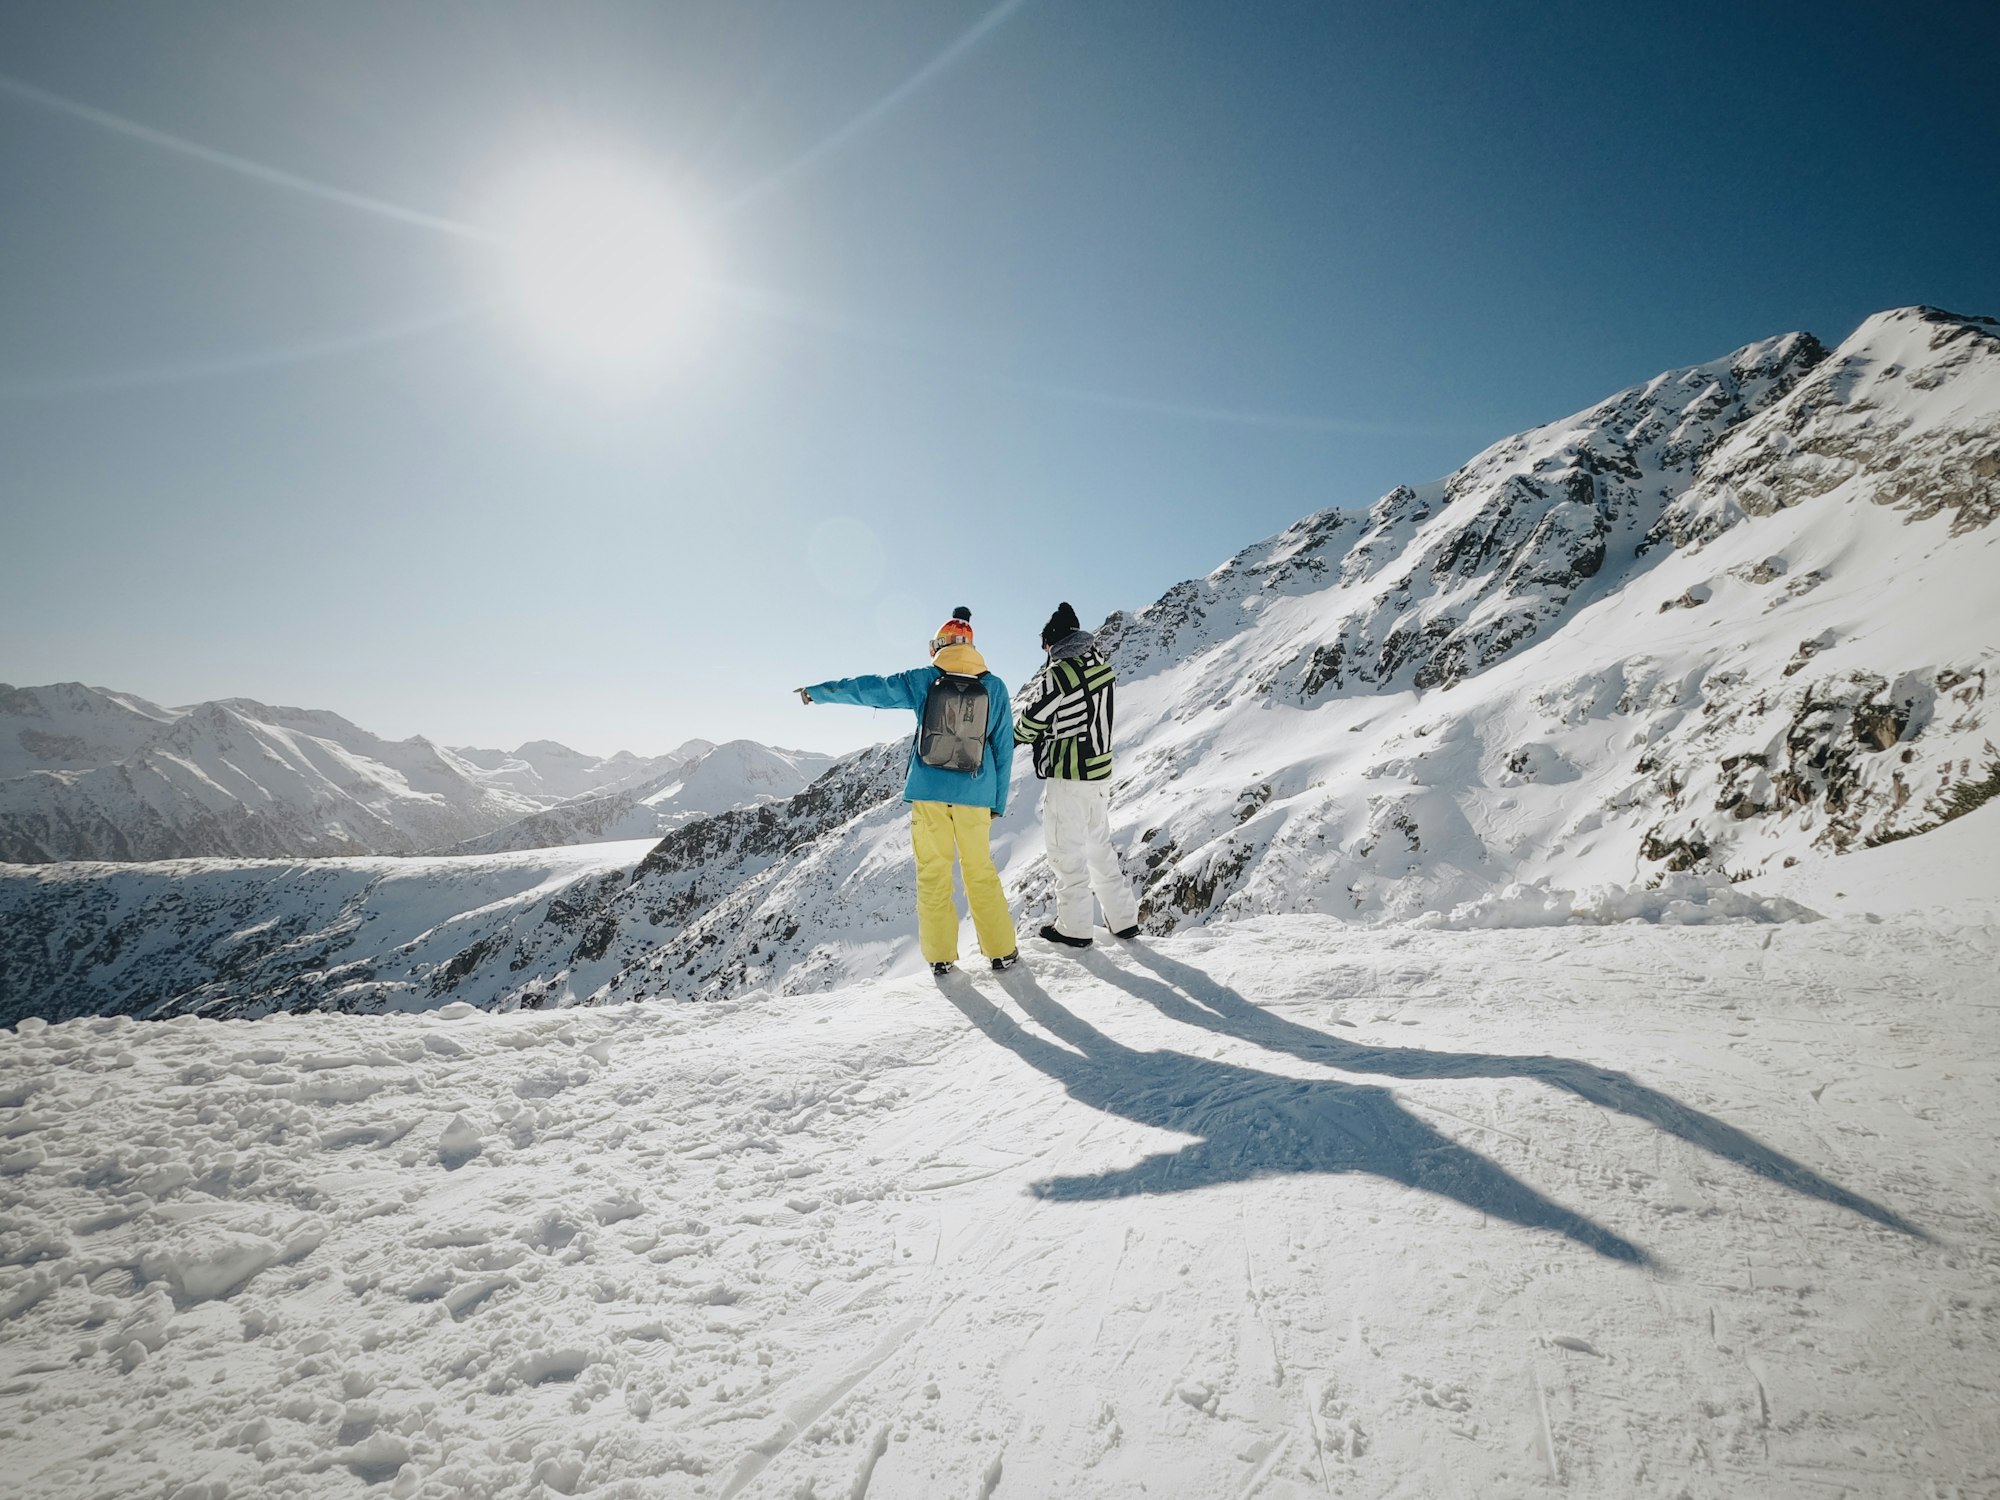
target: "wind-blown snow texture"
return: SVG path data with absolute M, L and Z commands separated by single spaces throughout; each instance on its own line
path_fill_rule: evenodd
M 0 1034 L 0 1429 L 11 1492 L 44 1498 L 590 1495 L 604 1499 L 1320 1496 L 1324 1495 L 1973 1496 L 2000 1491 L 2000 1212 L 1992 976 L 2000 962 L 2000 809 L 1987 808 L 1930 835 L 1783 873 L 1779 889 L 1854 905 L 1827 920 L 1701 930 L 1652 924 L 1451 932 L 1266 916 L 1081 956 L 1036 952 L 1014 974 L 885 980 L 814 994 L 491 1015 L 460 1004 L 416 1016 L 274 1016 L 254 1023 L 87 1018 Z
M 1873 317 L 1835 350 L 1794 334 L 1635 387 L 1579 414 L 1496 444 L 1440 483 L 1389 493 L 1365 515 L 1331 509 L 1308 518 L 1100 632 L 1122 675 L 1113 826 L 1154 935 L 1233 917 L 1298 912 L 1454 926 L 1594 920 L 1593 913 L 1763 921 L 1785 913 L 1758 900 L 1694 895 L 1936 826 L 2000 788 L 1986 687 L 1995 656 L 1996 492 L 2000 492 L 2000 324 L 1916 307 Z M 102 870 L 59 866 L 0 878 L 0 1015 L 399 1007 L 456 998 L 500 1008 L 642 994 L 718 998 L 760 987 L 799 992 L 916 968 L 900 741 L 844 760 L 791 799 L 680 822 L 645 860 L 627 849 L 578 854 L 567 881 L 491 906 L 492 870 L 476 858 L 428 867 L 418 914 L 392 910 L 416 886 L 384 880 L 359 898 L 356 873 L 299 881 L 292 867 L 134 867 L 113 893 Z M 1026 931 L 1049 902 L 1050 880 L 1025 783 L 994 842 Z M 164 929 L 176 934 L 174 968 L 138 962 Z M 620 815 L 563 837 L 641 832 Z M 238 960 L 245 942 L 266 953 L 253 977 Z

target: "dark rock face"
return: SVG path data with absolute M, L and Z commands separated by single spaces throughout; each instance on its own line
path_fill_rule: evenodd
M 162 1015 L 189 1012 L 236 1015 L 321 1008 L 321 999 L 358 977 L 354 945 L 363 922 L 328 878 L 334 870 L 288 865 L 248 869 L 241 878 L 163 882 L 144 868 L 106 867 L 68 867 L 11 882 L 0 928 L 0 1025 L 34 1014 L 52 1021 L 92 1014 Z M 274 900 L 274 884 L 287 883 L 290 905 Z
M 1765 516 L 1848 489 L 1868 502 L 1900 511 L 1913 523 L 1949 513 L 1954 536 L 1981 529 L 2000 515 L 2000 430 L 1990 421 L 1960 421 L 1948 415 L 1955 383 L 1989 368 L 2000 353 L 2000 323 L 1920 306 L 1882 315 L 1863 326 L 1882 335 L 1837 357 L 1824 355 L 1757 420 L 1734 432 L 1705 459 L 1698 484 L 1659 519 L 1650 539 L 1685 547 L 1702 544 L 1745 517 Z M 1885 360 L 1882 350 L 1907 333 L 1910 358 Z
M 1254 848 L 1247 845 L 1209 851 L 1197 869 L 1174 868 L 1163 877 L 1147 885 L 1141 900 L 1139 921 L 1143 929 L 1156 932 L 1170 932 L 1181 917 L 1209 912 L 1240 885 L 1241 877 L 1254 856 Z
M 546 985 L 573 984 L 578 973 L 597 973 L 614 994 L 641 984 L 664 987 L 664 975 L 675 977 L 678 993 L 719 993 L 748 972 L 747 948 L 789 944 L 799 936 L 797 918 L 781 907 L 761 911 L 755 898 L 772 874 L 809 859 L 813 847 L 862 815 L 901 807 L 901 790 L 908 763 L 908 742 L 899 740 L 849 756 L 791 799 L 734 810 L 686 824 L 665 836 L 626 877 L 615 873 L 571 887 L 550 900 L 538 923 L 516 923 L 516 939 L 507 952 L 484 947 L 450 977 L 441 993 L 468 990 L 518 995 L 523 986 L 500 978 L 503 957 L 506 975 L 534 974 Z
M 1704 722 L 1680 755 L 1640 763 L 1668 815 L 1647 832 L 1639 853 L 1669 869 L 1722 872 L 1722 852 L 1735 839 L 1732 824 L 1754 830 L 1764 823 L 1789 821 L 1811 831 L 1813 846 L 1831 854 L 1888 841 L 1945 820 L 1970 765 L 1949 760 L 1937 769 L 1939 779 L 1928 795 L 1914 777 L 1918 750 L 1933 723 L 1955 733 L 1976 732 L 1984 720 L 1985 674 L 1924 668 L 1904 673 L 1893 681 L 1863 670 L 1809 677 L 1799 671 L 1814 653 L 1807 653 L 1760 693 L 1718 693 Z M 1760 751 L 1735 751 L 1708 763 L 1700 751 L 1709 742 L 1741 742 L 1747 735 L 1766 746 Z M 1676 815 L 1705 804 L 1729 821 Z
M 1702 459 L 1719 438 L 1780 399 L 1827 356 L 1819 341 L 1800 335 L 1751 347 L 1726 361 L 1665 377 L 1622 394 L 1576 418 L 1499 443 L 1438 486 L 1393 491 L 1378 502 L 1342 568 L 1343 585 L 1376 589 L 1372 603 L 1344 615 L 1332 638 L 1302 643 L 1291 659 L 1264 670 L 1255 689 L 1303 705 L 1330 691 L 1378 691 L 1406 684 L 1424 689 L 1445 688 L 1508 657 L 1556 627 L 1584 603 L 1623 582 L 1651 543 L 1665 509 L 1699 477 Z
M 785 859 L 797 857 L 856 816 L 886 805 L 898 809 L 908 746 L 900 741 L 849 757 L 791 800 L 727 813 L 675 830 L 635 869 L 580 874 L 539 900 L 478 921 L 440 923 L 421 940 L 392 946 L 370 933 L 378 883 L 396 878 L 394 863 L 236 865 L 161 879 L 158 866 L 58 866 L 0 884 L 0 1025 L 30 1014 L 53 1020 L 88 1014 L 255 1016 L 272 1010 L 362 1012 L 461 998 L 504 1009 L 589 994 L 629 973 L 705 950 L 714 938 L 685 930 Z
M 1897 744 L 1909 722 L 1909 704 L 1866 703 L 1856 707 L 1852 723 L 1852 735 L 1864 748 L 1878 752 L 1889 750 Z
M 1704 868 L 1710 856 L 1710 846 L 1698 832 L 1690 831 L 1679 836 L 1667 836 L 1662 825 L 1647 832 L 1642 838 L 1640 853 L 1645 860 L 1663 863 L 1667 871 L 1684 872 Z

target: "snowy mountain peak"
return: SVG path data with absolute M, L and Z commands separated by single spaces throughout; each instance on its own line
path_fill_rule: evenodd
M 0 686 L 0 860 L 33 863 L 70 859 L 156 859 L 199 856 L 271 857 L 414 852 L 458 844 L 575 800 L 659 788 L 663 777 L 683 777 L 714 745 L 694 739 L 669 756 L 641 757 L 625 752 L 600 761 L 552 741 L 531 742 L 518 753 L 442 749 L 421 735 L 388 741 L 331 712 L 230 697 L 175 709 L 75 682 L 38 687 Z M 798 763 L 776 751 L 778 768 L 762 776 L 712 774 L 701 811 L 721 811 L 733 786 L 748 800 L 794 791 L 828 762 L 824 756 Z M 632 836 L 657 836 L 674 821 L 650 820 Z M 573 842 L 553 828 L 548 843 Z
M 0 684 L 0 779 L 42 771 L 86 770 L 128 756 L 177 716 L 174 711 L 138 697 L 72 682 L 33 687 Z
M 1307 517 L 1099 631 L 1121 678 L 1112 829 L 1154 934 L 1222 919 L 1299 912 L 1450 927 L 1619 920 L 1792 920 L 1798 913 L 1727 884 L 1932 830 L 2000 795 L 2000 760 L 1985 685 L 2000 668 L 1992 615 L 1994 476 L 2000 475 L 2000 340 L 1990 322 L 1909 308 L 1872 319 L 1836 348 L 1792 334 L 1631 387 L 1579 413 L 1494 444 L 1443 480 L 1394 488 L 1364 514 L 1334 509 Z M 915 965 L 901 736 L 819 773 L 792 760 L 795 790 L 759 779 L 784 753 L 731 744 L 593 798 L 590 828 L 525 821 L 501 845 L 668 830 L 642 859 L 631 845 L 556 879 L 522 852 L 426 866 L 428 882 L 467 881 L 466 913 L 390 945 L 355 944 L 350 914 L 381 899 L 341 883 L 259 936 L 226 991 L 189 956 L 120 1003 L 192 1008 L 241 1005 L 247 993 L 350 1008 L 464 998 L 509 1008 L 642 993 L 712 998 L 757 988 L 818 989 Z M 137 943 L 149 901 L 114 902 L 81 879 L 22 895 L 22 983 L 99 994 L 49 936 L 79 902 Z M 993 838 L 1023 932 L 1041 918 L 1052 884 L 1034 817 L 1009 812 Z M 259 923 L 252 883 L 216 874 L 218 923 Z M 516 756 L 483 756 L 488 786 L 541 774 Z M 522 891 L 505 903 L 471 898 L 504 872 Z M 705 814 L 708 780 L 749 801 Z
M 476 770 L 485 783 L 534 802 L 538 811 L 572 799 L 599 797 L 628 791 L 684 767 L 713 747 L 705 740 L 692 740 L 663 756 L 643 757 L 624 750 L 602 759 L 551 740 L 526 741 L 512 752 L 456 746 L 451 755 Z
M 688 742 L 706 749 L 684 761 L 676 750 L 666 769 L 599 793 L 566 801 L 455 847 L 455 854 L 492 854 L 590 842 L 658 838 L 685 823 L 795 795 L 835 763 L 835 757 L 817 753 L 780 750 L 742 739 L 718 747 L 699 740 Z
M 524 742 L 512 752 L 515 757 L 532 763 L 542 761 L 571 761 L 582 762 L 595 759 L 551 739 Z
M 1700 456 L 1724 434 L 1779 399 L 1827 357 L 1812 335 L 1794 334 L 1751 344 L 1722 359 L 1661 375 L 1572 416 L 1495 443 L 1441 482 L 1391 490 L 1361 519 L 1343 511 L 1324 511 L 1243 552 L 1201 581 L 1180 584 L 1135 616 L 1114 615 L 1104 630 L 1122 671 L 1135 675 L 1160 669 L 1241 634 L 1248 618 L 1284 594 L 1333 594 L 1334 613 L 1288 614 L 1288 628 L 1258 631 L 1259 659 L 1242 663 L 1245 678 L 1259 693 L 1295 704 L 1311 703 L 1327 693 L 1444 688 L 1539 639 L 1584 603 L 1621 587 L 1666 508 L 1692 483 Z
M 1756 420 L 1744 423 L 1709 455 L 1699 480 L 1662 517 L 1657 531 L 1680 546 L 1702 545 L 1746 517 L 1765 516 L 1849 486 L 1851 499 L 1898 509 L 1912 522 L 1948 513 L 1954 535 L 1985 527 L 2000 513 L 2000 435 L 1992 431 L 1992 377 L 2000 356 L 2000 322 L 1917 306 L 1874 315 Z
M 1114 826 L 1152 931 L 1264 912 L 1507 921 L 1525 912 L 1677 910 L 1677 920 L 1718 920 L 1730 905 L 1716 883 L 1922 830 L 1975 805 L 1996 764 L 1983 687 L 1996 661 L 1987 576 L 1993 532 L 1963 530 L 1964 505 L 1890 505 L 1906 473 L 1982 475 L 2000 435 L 2000 363 L 1981 324 L 1910 311 L 1873 320 L 1835 350 L 1808 334 L 1784 334 L 1631 387 L 1581 412 L 1493 445 L 1442 481 L 1394 488 L 1363 515 L 1332 509 L 1306 518 L 1135 612 L 1113 614 L 1098 635 L 1121 674 Z M 812 790 L 832 807 L 877 787 L 884 800 L 843 827 L 822 830 L 806 797 L 793 800 L 798 842 L 742 824 L 728 836 L 696 824 L 661 847 L 600 921 L 632 932 L 630 985 L 714 995 L 762 984 L 809 988 L 906 960 L 907 881 L 891 745 L 884 763 L 856 758 Z M 1821 506 L 1740 515 L 1703 548 L 1679 546 L 1671 523 L 1740 463 L 1813 484 Z M 1029 922 L 1050 888 L 1037 828 L 1009 819 L 995 828 L 1010 886 Z M 1776 439 L 1801 410 L 1842 429 L 1843 479 Z M 1895 379 L 1857 413 L 1854 374 L 1864 363 Z M 697 903 L 668 894 L 698 856 Z M 1586 887 L 1674 894 L 1586 897 Z

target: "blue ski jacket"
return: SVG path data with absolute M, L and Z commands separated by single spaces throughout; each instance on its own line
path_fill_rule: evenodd
M 1014 752 L 1014 732 L 1010 699 L 1003 681 L 984 669 L 984 660 L 969 646 L 948 646 L 938 653 L 938 660 L 952 668 L 979 677 L 987 692 L 989 709 L 985 756 L 976 775 L 928 766 L 917 757 L 916 735 L 912 736 L 904 796 L 905 802 L 934 802 L 991 808 L 997 818 L 1006 810 Z M 805 689 L 813 701 L 912 711 L 920 718 L 930 684 L 942 673 L 934 664 L 887 676 L 866 675 L 814 684 Z

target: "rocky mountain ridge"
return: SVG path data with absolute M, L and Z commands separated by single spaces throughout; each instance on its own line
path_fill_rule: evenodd
M 695 739 L 664 756 L 589 756 L 552 741 L 534 741 L 510 751 L 439 747 L 423 737 L 386 741 L 334 713 L 231 698 L 176 709 L 79 682 L 35 687 L 0 686 L 0 862 L 237 857 L 270 858 L 417 853 L 460 846 L 574 801 L 621 797 L 632 808 L 684 781 L 717 746 Z M 714 812 L 742 800 L 794 792 L 823 767 L 826 756 L 796 766 L 774 751 L 770 763 L 732 778 L 717 767 L 692 812 Z M 634 815 L 629 836 L 657 835 L 676 820 L 670 808 L 655 818 Z M 558 819 L 543 831 L 546 844 L 569 842 Z M 585 814 L 571 820 L 593 838 L 604 837 Z M 731 752 L 730 765 L 756 753 L 754 746 Z
M 1682 921 L 1761 909 L 1721 900 L 1717 885 L 1922 831 L 1979 804 L 2000 782 L 1985 685 L 2000 644 L 1992 592 L 2000 466 L 2000 328 L 1989 320 L 1912 307 L 1872 317 L 1834 349 L 1796 333 L 1655 379 L 1488 449 L 1445 480 L 1384 495 L 1364 516 L 1335 509 L 1309 517 L 1099 632 L 1121 674 L 1114 830 L 1151 931 L 1278 911 L 1475 926 L 1534 912 L 1669 912 Z M 264 979 L 155 987 L 116 954 L 61 949 L 81 902 L 112 913 L 88 874 L 50 873 L 36 890 L 0 880 L 0 895 L 43 939 L 0 949 L 0 976 L 44 994 L 131 982 L 151 1010 L 422 1005 L 457 996 L 485 1005 L 562 1004 L 611 993 L 717 997 L 765 987 L 816 989 L 914 965 L 906 817 L 898 796 L 905 739 L 841 761 L 792 799 L 687 822 L 646 855 L 607 849 L 594 866 L 478 902 L 480 862 L 439 862 L 426 906 L 385 877 L 329 906 L 286 907 L 273 870 L 270 928 L 305 956 L 289 969 L 267 954 Z M 182 923 L 189 954 L 254 913 L 241 870 L 220 869 L 139 904 Z M 1024 932 L 1047 902 L 1049 877 L 1025 784 L 994 840 Z M 1668 892 L 1672 900 L 1567 899 L 1588 886 Z M 203 883 L 240 893 L 226 915 L 199 891 Z M 109 942 L 143 919 L 124 897 Z
M 487 854 L 585 843 L 659 837 L 688 822 L 796 794 L 834 764 L 837 757 L 823 753 L 780 749 L 744 739 L 718 746 L 694 741 L 703 749 L 675 752 L 689 757 L 660 775 L 592 795 L 578 796 L 453 848 L 452 853 Z
M 627 792 L 689 766 L 716 748 L 714 742 L 694 738 L 661 756 L 643 757 L 624 750 L 600 759 L 553 740 L 530 741 L 509 752 L 472 747 L 453 747 L 450 754 L 476 768 L 486 784 L 530 798 L 543 808 L 581 798 L 607 796 Z

